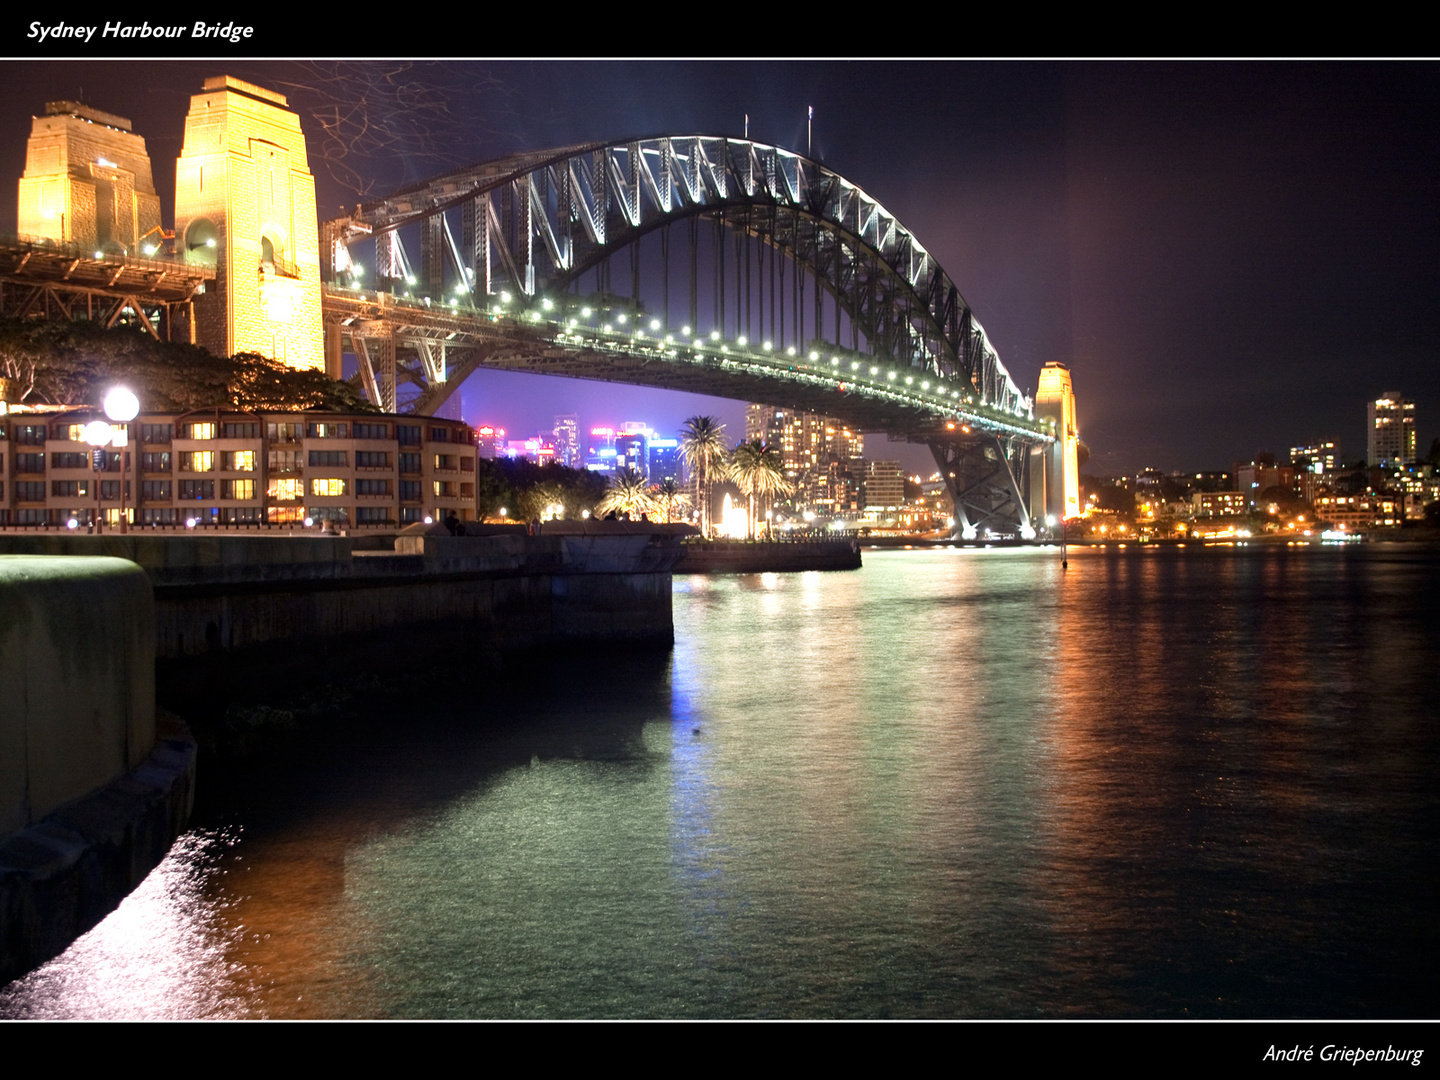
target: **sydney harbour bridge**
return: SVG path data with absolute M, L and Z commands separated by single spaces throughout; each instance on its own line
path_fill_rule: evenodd
M 1034 537 L 1036 521 L 1070 515 L 1076 440 L 1068 372 L 1049 364 L 1041 381 L 1041 408 L 1017 386 L 953 281 L 914 234 L 852 180 L 791 150 L 746 139 L 687 134 L 578 145 L 505 157 L 418 183 L 318 226 L 318 296 L 325 366 L 336 377 L 353 354 L 365 394 L 386 412 L 432 413 L 479 367 L 619 382 L 731 398 L 820 413 L 857 428 L 929 445 L 956 505 L 956 534 L 972 537 L 982 528 Z M 213 265 L 223 294 L 226 274 L 238 280 L 239 222 L 255 214 L 201 202 L 187 176 L 220 168 L 214 150 L 191 150 L 215 114 L 198 115 L 196 95 L 177 172 L 176 254 L 192 269 Z M 262 226 L 252 245 L 260 258 L 260 303 L 303 314 L 303 226 Z M 284 98 L 225 77 L 205 83 L 251 126 L 245 176 L 267 152 L 273 177 L 276 154 L 305 169 L 298 117 L 289 136 L 254 126 L 264 108 L 284 120 Z M 145 260 L 96 252 L 65 264 L 66 279 L 98 279 L 90 295 L 128 279 L 111 268 Z M 148 298 L 134 285 L 119 303 L 138 309 Z M 195 288 L 185 275 L 171 275 L 170 287 Z M 230 150 L 230 187 L 242 173 Z M 241 303 L 230 300 L 231 337 Z M 1064 378 L 1047 396 L 1047 375 Z

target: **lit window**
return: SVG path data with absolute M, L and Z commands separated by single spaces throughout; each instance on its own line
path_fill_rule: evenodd
M 206 472 L 215 470 L 216 453 L 212 451 L 180 451 L 179 456 L 179 470 L 187 472 Z
M 303 497 L 304 491 L 303 480 L 296 478 L 276 478 L 269 481 L 267 489 L 267 497 L 272 500 L 281 501 L 297 500 Z
M 311 493 L 315 496 L 343 496 L 345 492 L 345 480 L 338 478 L 312 478 L 311 483 Z

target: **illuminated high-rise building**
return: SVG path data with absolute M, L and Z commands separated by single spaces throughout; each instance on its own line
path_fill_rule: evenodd
M 580 447 L 578 431 L 579 414 L 559 414 L 554 417 L 554 426 L 553 431 L 556 462 L 570 468 L 577 468 L 580 464 Z
M 1074 390 L 1069 369 L 1066 365 L 1050 361 L 1041 371 L 1035 401 L 1035 415 L 1037 420 L 1053 422 L 1056 442 L 1044 453 L 1044 485 L 1036 484 L 1032 472 L 1032 500 L 1043 491 L 1043 507 L 1032 503 L 1032 513 L 1068 519 L 1078 516 L 1080 512 L 1078 461 L 1079 439 Z
M 821 514 L 842 514 L 859 508 L 861 483 L 865 476 L 863 434 L 843 424 L 819 414 L 753 403 L 746 407 L 746 441 L 758 440 L 776 448 L 781 456 L 786 479 L 794 488 L 793 503 L 797 509 L 814 511 Z
M 44 116 L 34 118 L 27 146 L 26 169 L 19 183 L 18 226 L 20 234 L 69 242 L 107 254 L 150 255 L 144 245 L 157 241 L 161 223 L 160 208 L 144 139 L 132 132 L 130 120 L 69 101 L 47 102 Z
M 191 99 L 181 155 L 176 164 L 176 247 L 187 261 L 215 267 L 216 287 L 195 299 L 197 342 L 221 356 L 251 350 L 297 368 L 324 367 L 318 235 L 314 181 L 299 120 L 283 96 L 225 75 L 205 80 L 202 92 Z
M 1387 391 L 1367 405 L 1368 423 L 1368 448 L 1367 461 L 1370 466 L 1415 464 L 1416 458 L 1416 438 L 1414 402 L 1403 398 L 1399 391 Z

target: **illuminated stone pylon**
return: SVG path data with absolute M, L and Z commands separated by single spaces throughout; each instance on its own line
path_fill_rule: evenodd
M 47 102 L 45 116 L 34 118 L 27 146 L 26 169 L 19 183 L 18 230 L 23 235 L 77 243 L 84 249 L 113 254 L 145 255 L 142 244 L 160 225 L 160 209 L 144 139 L 132 132 L 130 120 L 69 101 Z
M 298 115 L 289 110 L 284 96 L 227 76 L 206 79 L 202 93 L 193 96 L 186 120 L 184 146 L 176 168 L 176 248 L 189 261 L 215 266 L 217 278 L 214 290 L 196 298 L 196 341 L 216 353 L 257 352 L 297 368 L 324 368 L 318 235 L 314 184 Z
M 1053 362 L 1045 364 L 1040 375 L 1035 402 L 1036 419 L 1053 421 L 1056 440 L 1044 453 L 1044 514 L 1058 519 L 1077 517 L 1080 513 L 1078 466 L 1079 437 L 1075 398 L 1069 368 L 1063 364 Z

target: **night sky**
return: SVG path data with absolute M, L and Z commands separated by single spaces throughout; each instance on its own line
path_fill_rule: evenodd
M 1417 402 L 1420 453 L 1440 431 L 1440 204 L 1439 71 L 1434 64 L 1074 63 L 910 62 L 303 61 L 221 61 L 57 60 L 0 62 L 0 166 L 13 194 L 0 202 L 0 231 L 15 231 L 15 195 L 32 116 L 50 99 L 71 98 L 129 117 L 148 144 L 166 223 L 172 225 L 174 170 L 189 99 L 207 75 L 226 73 L 283 91 L 302 116 L 319 190 L 320 217 L 453 167 L 521 150 L 654 134 L 741 134 L 748 112 L 750 137 L 805 152 L 805 107 L 815 107 L 814 155 L 879 200 L 916 234 L 959 286 L 1019 385 L 1030 391 L 1047 360 L 1070 364 L 1092 473 L 1215 469 L 1309 440 L 1338 440 L 1347 461 L 1365 455 L 1365 401 L 1398 389 Z M 480 373 L 463 387 L 465 419 L 503 424 L 517 437 L 550 427 L 555 413 L 580 412 L 583 426 L 641 419 L 668 430 L 698 411 L 718 414 L 743 433 L 740 404 L 588 382 Z M 879 436 L 867 440 L 867 457 L 901 456 L 912 468 L 933 468 L 923 448 L 887 447 Z M 20 28 L 10 51 L 39 54 Z

